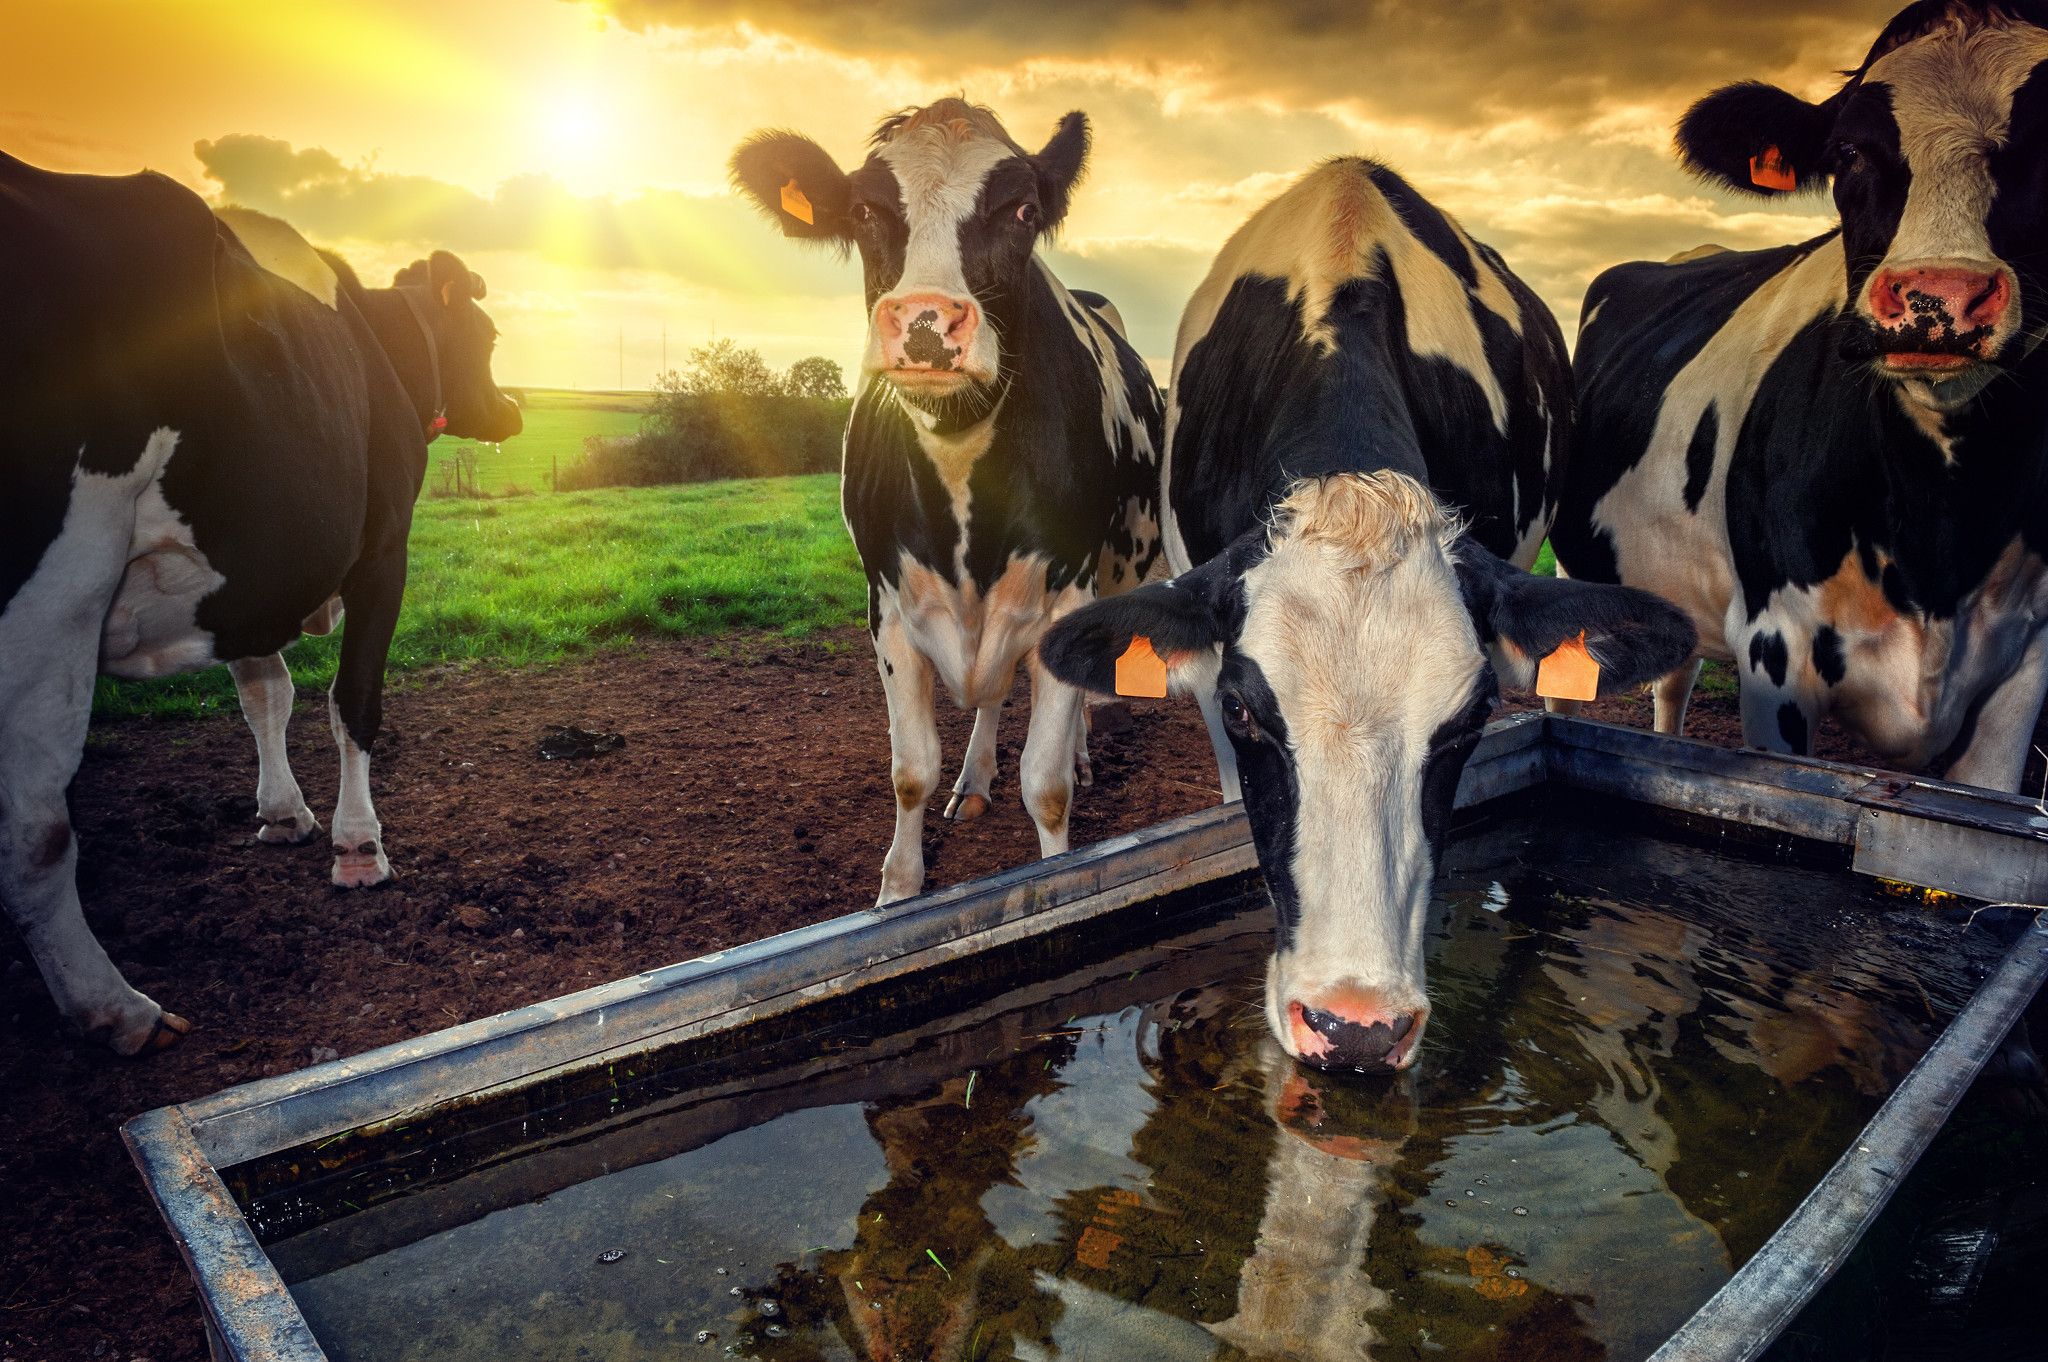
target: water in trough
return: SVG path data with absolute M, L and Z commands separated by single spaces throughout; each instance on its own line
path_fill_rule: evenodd
M 1306 1073 L 1278 1054 L 1256 1012 L 1271 920 L 1252 883 L 1158 931 L 1100 927 L 920 1001 L 860 1000 L 820 1029 L 793 1031 L 513 1118 L 367 1139 L 351 1158 L 313 1154 L 231 1176 L 314 1330 L 335 1361 L 678 1358 L 1172 1361 L 1176 1359 L 1641 1359 L 1748 1258 L 1835 1158 L 1984 975 L 1996 945 L 1843 873 L 1705 841 L 1646 835 L 1596 807 L 1500 820 L 1453 843 L 1441 876 L 1428 972 L 1434 1011 L 1418 1071 L 1394 1081 Z

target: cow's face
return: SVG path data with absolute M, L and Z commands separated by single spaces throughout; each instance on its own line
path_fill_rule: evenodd
M 1170 684 L 1182 692 L 1213 692 L 1238 759 L 1247 815 L 1279 925 L 1266 990 L 1266 1019 L 1286 1052 L 1319 1068 L 1367 1070 L 1405 1069 L 1415 1058 L 1428 1013 L 1422 955 L 1433 879 L 1460 775 L 1496 699 L 1495 659 L 1523 683 L 1532 663 L 1584 629 L 1605 690 L 1625 688 L 1666 672 L 1691 654 L 1693 630 L 1677 610 L 1639 591 L 1528 576 L 1468 541 L 1426 488 L 1403 474 L 1338 475 L 1297 484 L 1263 529 L 1183 577 L 1084 607 L 1048 631 L 1040 655 L 1063 680 L 1099 691 L 1113 690 L 1114 663 L 1140 634 L 1167 660 Z
M 497 387 L 490 369 L 498 331 L 479 303 L 487 295 L 484 280 L 450 251 L 436 251 L 427 260 L 417 261 L 397 272 L 393 287 L 425 289 L 425 314 L 433 334 L 445 431 L 452 436 L 496 443 L 518 435 L 523 427 L 519 405 Z
M 1913 5 L 1894 19 L 1842 91 L 1818 106 L 1762 84 L 1729 86 L 1693 107 L 1680 127 L 1680 148 L 1694 168 L 1744 189 L 1756 189 L 1748 160 L 1775 149 L 1800 188 L 1831 181 L 1842 224 L 1850 303 L 1843 351 L 1904 388 L 1908 398 L 1941 411 L 1960 406 L 2034 350 L 2048 331 L 2048 34 L 2042 6 L 1936 2 Z
M 814 142 L 791 133 L 760 133 L 742 145 L 731 163 L 735 183 L 791 235 L 857 248 L 863 263 L 868 329 L 862 369 L 889 382 L 912 404 L 933 412 L 985 408 L 998 395 L 1005 368 L 1022 344 L 1023 310 L 1012 305 L 1025 289 L 1037 239 L 1060 222 L 1087 155 L 1088 131 L 1083 114 L 1068 114 L 1041 152 L 1025 153 L 988 110 L 951 99 L 884 120 L 865 162 L 849 176 Z

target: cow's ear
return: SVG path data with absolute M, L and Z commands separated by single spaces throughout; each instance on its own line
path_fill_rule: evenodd
M 453 253 L 445 250 L 435 250 L 427 262 L 427 281 L 444 307 L 454 307 L 459 301 L 478 299 L 483 296 L 482 279 L 475 274 Z
M 1725 86 L 1695 103 L 1682 118 L 1676 132 L 1677 149 L 1686 167 L 1703 178 L 1739 192 L 1766 197 L 1823 187 L 1827 182 L 1825 149 L 1836 118 L 1836 99 L 1816 106 L 1768 83 L 1742 82 Z
M 807 137 L 790 131 L 768 130 L 750 135 L 733 154 L 729 167 L 732 183 L 789 237 L 846 244 L 851 241 L 851 187 L 847 176 L 824 149 Z
M 1694 656 L 1697 636 L 1688 616 L 1657 596 L 1634 588 L 1535 575 L 1511 566 L 1468 539 L 1458 545 L 1456 562 L 1460 583 L 1481 639 L 1492 646 L 1502 683 L 1521 690 L 1533 685 L 1538 663 L 1564 643 L 1584 635 L 1586 648 L 1599 667 L 1598 690 L 1602 697 L 1627 691 L 1671 672 Z
M 1072 685 L 1101 694 L 1116 694 L 1117 662 L 1131 650 L 1135 637 L 1147 638 L 1154 654 L 1165 664 L 1169 690 L 1185 694 L 1203 682 L 1214 680 L 1216 660 L 1215 645 L 1224 640 L 1211 579 L 1201 568 L 1180 578 L 1139 588 L 1121 595 L 1097 600 L 1064 617 L 1045 634 L 1038 645 L 1040 658 L 1054 675 Z
M 1062 118 L 1050 140 L 1031 160 L 1037 174 L 1042 210 L 1043 231 L 1055 230 L 1067 214 L 1073 190 L 1083 175 L 1091 141 L 1090 130 L 1086 114 L 1074 110 Z

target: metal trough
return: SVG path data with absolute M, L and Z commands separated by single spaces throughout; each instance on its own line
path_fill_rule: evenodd
M 490 1091 L 501 1092 L 780 1016 L 821 1001 L 1256 868 L 1242 812 L 1222 806 L 881 910 L 862 912 L 291 1074 L 255 1082 L 135 1118 L 122 1134 L 199 1287 L 214 1357 L 242 1362 L 313 1362 L 326 1356 L 220 1174 L 229 1167 L 376 1123 L 390 1123 Z M 1838 848 L 1854 872 L 1987 901 L 2048 903 L 2048 815 L 2023 799 L 1837 764 L 1744 753 L 1578 720 L 1524 714 L 1492 725 L 1467 767 L 1456 798 L 1462 810 L 1542 785 L 1609 795 L 1687 816 Z M 2048 973 L 2048 926 L 2033 924 L 1817 1186 L 1763 1247 L 1654 1354 L 1653 1362 L 1744 1362 L 1760 1354 L 1846 1258 L 1924 1150 Z

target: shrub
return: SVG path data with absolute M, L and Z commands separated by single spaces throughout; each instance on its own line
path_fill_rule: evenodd
M 622 437 L 586 439 L 582 456 L 559 471 L 555 490 L 565 492 L 612 486 L 640 486 L 837 471 L 850 400 L 723 392 L 699 396 L 665 384 L 637 435 Z

